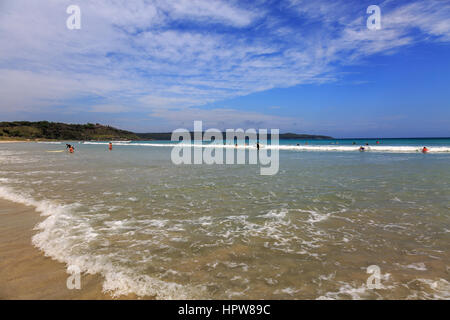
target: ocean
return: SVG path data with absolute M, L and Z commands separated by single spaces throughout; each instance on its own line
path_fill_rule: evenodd
M 115 143 L 111 152 L 105 142 L 74 143 L 76 153 L 48 152 L 65 150 L 65 142 L 0 144 L 0 198 L 32 206 L 43 216 L 30 241 L 47 255 L 67 265 L 68 269 L 104 276 L 103 290 L 117 296 L 133 293 L 139 296 L 154 296 L 158 299 L 450 299 L 450 139 L 398 139 L 356 140 L 281 140 L 279 148 L 279 172 L 271 176 L 260 175 L 259 165 L 176 165 L 171 162 L 172 143 L 164 141 Z M 380 271 L 375 289 L 367 283 L 375 275 L 367 269 Z M 366 152 L 357 152 L 366 142 L 370 144 Z M 425 145 L 431 150 L 426 155 L 420 152 Z

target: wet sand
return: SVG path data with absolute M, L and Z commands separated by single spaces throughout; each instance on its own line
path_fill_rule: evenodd
M 34 226 L 44 219 L 33 208 L 0 199 L 0 299 L 114 299 L 111 295 L 102 293 L 102 276 L 81 274 L 81 289 L 69 290 L 66 285 L 67 280 L 70 275 L 66 271 L 66 265 L 45 256 L 42 252 L 32 245 L 31 240 L 36 231 L 33 230 Z M 136 296 L 123 296 L 119 299 L 136 299 Z

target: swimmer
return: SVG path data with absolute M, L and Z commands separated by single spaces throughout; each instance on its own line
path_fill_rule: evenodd
M 112 148 L 112 143 L 110 141 L 109 145 L 109 149 L 111 152 Z
M 367 142 L 364 144 L 367 146 L 370 144 Z
M 354 145 L 356 145 L 356 142 L 351 143 Z
M 365 150 L 365 149 L 362 145 L 359 149 L 360 152 L 364 152 Z
M 422 152 L 423 154 L 424 152 L 424 154 L 428 152 L 430 150 L 426 147 L 423 147 Z
M 69 149 L 69 153 L 74 153 L 74 149 L 73 146 L 70 145 Z

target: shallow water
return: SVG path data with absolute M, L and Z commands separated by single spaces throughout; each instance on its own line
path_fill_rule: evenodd
M 401 299 L 450 298 L 450 152 L 432 152 L 426 155 L 416 152 L 422 145 L 386 143 L 382 146 L 398 148 L 361 153 L 330 145 L 316 144 L 328 148 L 311 150 L 290 147 L 280 151 L 280 170 L 275 176 L 260 176 L 258 165 L 173 165 L 170 160 L 171 147 L 145 145 L 116 145 L 110 153 L 104 144 L 76 144 L 75 154 L 46 152 L 64 149 L 64 144 L 22 143 L 0 145 L 0 197 L 34 206 L 47 217 L 37 228 L 33 243 L 47 254 L 85 272 L 102 274 L 105 278 L 103 289 L 117 295 L 132 293 L 140 295 L 155 295 L 159 298 L 258 299 L 304 299 L 364 298 Z M 379 265 L 382 275 L 380 289 L 368 289 L 366 285 L 369 265 Z M 429 148 L 450 148 L 450 144 L 441 141 L 434 144 L 428 141 Z M 403 147 L 413 147 L 414 151 L 404 151 Z

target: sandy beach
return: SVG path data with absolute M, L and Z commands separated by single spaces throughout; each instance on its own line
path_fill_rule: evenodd
M 12 143 L 25 142 L 29 142 L 31 141 L 16 140 L 18 141 L 12 140 L 0 140 L 0 144 L 5 143 Z
M 31 238 L 35 232 L 32 228 L 43 219 L 33 208 L 0 199 L 0 299 L 113 299 L 111 295 L 102 293 L 102 277 L 98 275 L 81 275 L 81 290 L 69 290 L 66 285 L 67 278 L 70 276 L 66 271 L 65 265 L 47 257 L 31 244 Z M 120 299 L 134 299 L 136 296 L 127 296 Z

